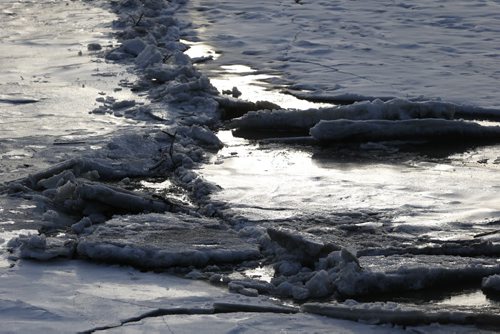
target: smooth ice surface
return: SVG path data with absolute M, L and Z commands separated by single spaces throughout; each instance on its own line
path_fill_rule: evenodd
M 0 181 L 11 180 L 63 159 L 66 155 L 96 148 L 102 143 L 102 137 L 119 128 L 137 123 L 121 119 L 97 117 L 88 114 L 96 105 L 96 98 L 111 94 L 119 98 L 129 98 L 132 94 L 127 90 L 115 90 L 120 80 L 135 80 L 124 67 L 104 62 L 98 58 L 99 51 L 88 51 L 87 44 L 97 43 L 105 49 L 117 42 L 111 35 L 111 22 L 116 16 L 106 10 L 81 1 L 22 1 L 1 1 L 0 6 L 0 17 L 2 24 L 0 36 L 0 108 L 2 115 L 0 122 Z
M 147 312 L 162 308 L 209 309 L 215 301 L 223 301 L 233 303 L 260 303 L 266 305 L 271 304 L 264 300 L 260 301 L 231 293 L 203 282 L 183 279 L 164 274 L 144 273 L 128 267 L 106 266 L 77 261 L 70 261 L 50 263 L 41 263 L 22 261 L 12 269 L 0 269 L 1 284 L 0 289 L 0 318 L 3 324 L 2 333 L 23 333 L 34 332 L 61 333 L 78 332 L 104 326 L 119 325 L 120 321 L 139 316 Z
M 88 43 L 99 43 L 106 47 L 116 42 L 111 36 L 110 21 L 114 19 L 114 15 L 100 8 L 77 1 L 65 1 L 63 6 L 47 1 L 20 3 L 13 1 L 2 1 L 0 8 L 3 27 L 0 33 L 0 72 L 2 76 L 0 106 L 4 111 L 0 126 L 1 139 L 48 135 L 71 139 L 109 132 L 117 124 L 124 123 L 118 120 L 90 117 L 87 112 L 92 109 L 99 92 L 111 91 L 120 79 L 132 79 L 131 75 L 125 73 L 124 68 L 98 60 L 87 48 Z M 130 96 L 129 92 L 110 92 L 121 97 Z M 29 99 L 33 99 L 33 103 L 16 103 L 16 100 Z
M 293 315 L 238 313 L 236 314 L 196 315 L 187 317 L 183 316 L 166 316 L 158 318 L 147 319 L 138 323 L 129 324 L 120 328 L 104 331 L 104 333 L 128 333 L 161 332 L 167 327 L 174 333 L 193 333 L 197 332 L 212 333 L 271 333 L 302 333 L 306 332 L 323 333 L 331 333 L 333 329 L 338 333 L 346 334 L 357 333 L 401 333 L 406 332 L 401 328 L 392 328 L 388 326 L 383 327 L 357 323 L 306 314 Z

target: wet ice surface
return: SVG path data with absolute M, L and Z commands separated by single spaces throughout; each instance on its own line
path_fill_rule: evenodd
M 429 72 L 416 60 L 412 66 L 402 66 L 408 50 L 429 54 L 428 41 L 415 41 L 415 45 L 387 44 L 385 25 L 374 40 L 380 15 L 402 15 L 412 9 L 422 16 L 441 11 L 437 5 L 385 7 L 388 12 L 363 8 L 349 2 L 343 4 L 291 2 L 240 4 L 231 0 L 213 7 L 194 0 L 183 7 L 173 1 L 125 1 L 119 9 L 122 47 L 117 47 L 100 24 L 115 17 L 81 2 L 7 4 L 2 13 L 11 19 L 19 7 L 51 29 L 31 31 L 27 36 L 2 36 L 13 51 L 14 70 L 0 68 L 10 80 L 0 102 L 13 117 L 1 127 L 21 128 L 20 122 L 35 124 L 2 141 L 2 165 L 6 166 L 2 181 L 25 176 L 6 188 L 15 196 L 1 197 L 2 249 L 8 238 L 34 232 L 29 228 L 36 226 L 47 235 L 25 235 L 10 242 L 11 260 L 0 263 L 3 277 L 24 287 L 35 276 L 47 296 L 30 293 L 17 298 L 11 290 L 2 292 L 3 317 L 25 331 L 40 326 L 50 331 L 73 327 L 73 318 L 79 318 L 78 328 L 126 331 L 198 330 L 200 322 L 215 331 L 246 330 L 330 331 L 332 327 L 350 332 L 404 332 L 405 327 L 372 326 L 322 318 L 304 313 L 322 314 L 345 319 L 402 325 L 435 323 L 498 326 L 498 304 L 489 291 L 496 288 L 500 271 L 496 174 L 499 167 L 498 146 L 444 145 L 398 142 L 355 143 L 319 146 L 308 138 L 250 140 L 235 138 L 227 130 L 217 133 L 225 146 L 209 130 L 217 127 L 217 103 L 240 106 L 241 100 L 222 99 L 186 56 L 180 35 L 195 40 L 187 52 L 223 94 L 256 102 L 266 100 L 266 108 L 316 108 L 326 105 L 300 100 L 276 90 L 286 84 L 312 100 L 336 99 L 337 94 L 350 93 L 344 102 L 364 95 L 413 97 L 431 92 L 447 100 L 496 106 L 495 94 L 489 86 L 496 74 L 484 75 L 472 61 L 460 75 L 468 75 L 481 93 L 471 97 L 455 76 L 449 85 L 441 70 L 451 58 L 438 56 Z M 485 35 L 473 47 L 482 48 L 495 37 L 490 28 L 478 29 L 477 20 L 492 16 L 477 12 L 465 17 L 465 3 L 453 3 L 451 16 L 430 24 L 437 32 L 430 39 L 450 29 L 469 32 L 452 39 L 457 44 L 471 43 L 471 31 Z M 143 273 L 128 268 L 98 267 L 74 261 L 34 267 L 23 259 L 49 260 L 56 257 L 81 258 L 172 272 L 226 286 L 231 294 L 214 287 L 174 278 Z M 141 99 L 117 85 L 130 86 L 131 76 L 121 67 L 88 56 L 87 43 L 98 43 L 111 51 L 105 58 L 137 67 L 140 80 L 132 87 L 144 93 Z M 135 121 L 123 121 L 129 107 L 170 125 L 161 131 L 143 122 L 143 131 L 131 131 Z M 341 34 L 332 34 L 332 25 L 322 25 L 322 14 L 334 9 L 339 16 Z M 424 332 L 470 331 L 478 328 L 434 325 L 415 329 Z M 46 51 L 48 66 L 21 58 L 28 46 L 33 53 Z M 169 17 L 177 11 L 184 11 L 182 18 L 194 22 L 194 29 Z M 388 61 L 385 69 L 366 64 L 365 56 Z M 93 113 L 111 113 L 118 117 L 89 115 L 97 95 L 102 97 Z M 67 23 L 70 37 L 53 39 Z M 440 294 L 433 292 L 452 280 L 455 286 Z M 84 26 L 72 25 L 65 7 L 71 7 L 74 20 Z M 24 72 L 34 73 L 43 70 L 27 84 Z M 430 103 L 432 117 L 449 118 L 434 112 L 437 103 Z M 353 22 L 358 16 L 366 17 L 366 27 Z M 359 37 L 377 45 L 361 48 Z M 149 99 L 160 101 L 159 106 L 141 105 Z M 475 56 L 494 62 L 495 57 L 482 53 Z M 426 79 L 429 73 L 439 74 L 440 81 Z M 11 20 L 12 29 L 19 32 L 19 20 Z M 402 101 L 412 111 L 416 101 Z M 477 25 L 454 25 L 470 19 Z M 16 123 L 18 114 L 33 115 Z M 413 20 L 407 20 L 405 28 L 415 29 Z M 254 26 L 274 33 L 258 34 Z M 457 51 L 457 62 L 469 56 Z M 64 288 L 63 301 L 54 296 L 61 294 L 59 284 Z M 83 311 L 67 304 L 82 303 Z M 322 35 L 334 36 L 334 46 Z M 58 279 L 45 281 L 46 272 Z M 402 37 L 418 35 L 405 30 Z M 408 72 L 408 68 L 417 69 L 419 76 Z M 146 285 L 135 282 L 142 278 L 150 282 Z M 36 10 L 44 5 L 53 11 Z M 295 308 L 282 307 L 284 300 Z M 117 304 L 128 306 L 118 312 Z M 407 77 L 415 78 L 410 88 Z M 73 110 L 69 115 L 61 105 Z M 485 110 L 495 116 L 498 110 Z
M 496 197 L 498 190 L 495 177 L 500 167 L 494 163 L 479 164 L 469 157 L 493 155 L 488 160 L 497 159 L 496 149 L 490 148 L 453 155 L 446 159 L 424 159 L 412 153 L 390 153 L 390 147 L 367 146 L 358 154 L 344 148 L 319 148 L 304 146 L 284 147 L 278 144 L 260 144 L 232 137 L 229 131 L 218 134 L 229 145 L 221 150 L 211 165 L 204 167 L 205 176 L 225 189 L 212 197 L 230 202 L 231 209 L 246 216 L 252 221 L 292 219 L 296 218 L 304 222 L 302 227 L 327 233 L 335 225 L 359 223 L 359 229 L 374 230 L 380 228 L 402 235 L 427 236 L 443 240 L 450 239 L 470 238 L 479 233 L 498 218 L 500 207 Z M 356 216 L 364 217 L 356 222 Z M 311 224 L 304 223 L 310 218 Z
M 2 79 L 0 86 L 0 107 L 2 111 L 2 118 L 0 122 L 0 155 L 2 159 L 2 181 L 13 178 L 10 164 L 24 169 L 21 173 L 26 173 L 31 164 L 30 159 L 37 159 L 37 168 L 42 167 L 45 159 L 53 163 L 69 150 L 53 148 L 58 144 L 67 144 L 76 150 L 87 150 L 98 145 L 97 135 L 104 135 L 128 123 L 123 120 L 89 116 L 88 112 L 94 108 L 99 93 L 127 97 L 131 94 L 123 91 L 113 92 L 120 80 L 134 80 L 123 67 L 105 63 L 96 56 L 98 52 L 86 50 L 89 43 L 98 43 L 105 47 L 116 43 L 110 35 L 110 21 L 113 17 L 110 13 L 98 8 L 78 2 L 66 2 L 61 6 L 48 1 L 27 2 L 3 1 L 0 8 L 3 26 L 0 36 L 0 72 Z
M 0 122 L 0 182 L 10 181 L 22 177 L 73 156 L 100 148 L 112 132 L 138 123 L 116 118 L 105 118 L 88 114 L 96 105 L 96 98 L 108 95 L 124 98 L 133 96 L 128 90 L 119 90 L 118 82 L 134 80 L 124 67 L 103 62 L 102 58 L 98 58 L 98 51 L 89 51 L 87 45 L 95 42 L 105 48 L 116 42 L 111 35 L 110 22 L 114 16 L 106 10 L 80 2 L 69 1 L 57 4 L 51 1 L 22 2 L 4 1 L 0 6 L 3 27 L 0 33 L 0 74 L 2 78 L 0 85 L 0 108 L 2 115 Z M 22 200 L 1 197 L 2 219 L 17 216 L 15 225 L 1 227 L 3 238 L 12 238 L 16 229 L 34 229 L 33 215 L 44 213 L 22 205 Z
M 448 101 L 491 107 L 498 106 L 498 96 L 492 85 L 496 72 L 490 70 L 498 62 L 489 42 L 496 39 L 495 3 L 471 4 L 467 2 L 421 3 L 417 5 L 397 4 L 381 1 L 375 5 L 366 7 L 353 2 L 282 2 L 245 4 L 238 1 L 227 1 L 215 8 L 207 1 L 190 1 L 182 17 L 194 24 L 183 38 L 196 40 L 198 56 L 215 55 L 212 60 L 198 65 L 210 75 L 217 89 L 235 95 L 233 87 L 237 88 L 243 98 L 256 101 L 263 97 L 283 108 L 318 108 L 326 105 L 302 104 L 275 91 L 286 85 L 294 94 L 312 100 L 341 102 L 366 97 L 438 97 Z M 226 145 L 201 173 L 224 189 L 210 198 L 229 204 L 225 214 L 260 227 L 287 227 L 363 253 L 375 252 L 452 253 L 465 253 L 453 247 L 471 247 L 477 256 L 499 256 L 479 249 L 478 242 L 498 242 L 498 219 L 500 210 L 497 181 L 500 157 L 498 145 L 479 147 L 460 139 L 463 143 L 437 141 L 432 145 L 417 143 L 361 143 L 328 147 L 309 146 L 304 139 L 279 140 L 258 138 L 279 137 L 280 125 L 286 134 L 286 109 L 268 134 L 257 134 L 258 127 L 233 135 L 228 131 L 218 132 L 219 137 Z M 469 306 L 473 309 L 498 306 L 479 291 L 475 291 L 477 302 L 466 303 L 468 293 L 457 292 L 441 305 Z M 269 275 L 260 269 L 248 274 L 265 278 Z M 241 139 L 240 134 L 254 140 Z M 414 295 L 407 300 L 417 302 Z M 246 124 L 237 120 L 232 124 Z

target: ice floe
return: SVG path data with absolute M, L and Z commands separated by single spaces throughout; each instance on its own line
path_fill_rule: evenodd
M 80 238 L 77 249 L 79 255 L 96 260 L 117 263 L 124 263 L 151 269 L 166 268 L 174 266 L 205 266 L 209 264 L 242 262 L 260 257 L 260 253 L 256 245 L 246 243 L 232 231 L 218 221 L 205 218 L 196 218 L 182 215 L 165 213 L 160 215 L 145 215 L 122 217 L 117 217 L 101 225 L 97 226 Z
M 318 123 L 323 120 L 338 120 L 342 119 L 351 120 L 401 120 L 427 118 L 436 118 L 453 119 L 457 105 L 447 103 L 428 101 L 430 102 L 415 102 L 399 99 L 390 100 L 385 102 L 378 99 L 374 101 L 366 101 L 355 103 L 351 105 L 326 108 L 301 110 L 267 110 L 249 113 L 238 119 L 233 120 L 230 124 L 231 127 L 242 129 L 269 129 L 282 130 L 286 131 L 295 129 L 308 130 Z
M 482 126 L 476 123 L 471 123 L 463 121 L 459 121 L 438 119 L 423 119 L 413 120 L 390 121 L 384 120 L 369 121 L 365 120 L 361 121 L 340 120 L 330 121 L 321 121 L 310 129 L 310 133 L 312 137 L 320 141 L 338 142 L 355 141 L 392 141 L 397 140 L 430 141 L 434 141 L 438 140 L 443 141 L 485 141 L 498 142 L 500 139 L 500 126 Z

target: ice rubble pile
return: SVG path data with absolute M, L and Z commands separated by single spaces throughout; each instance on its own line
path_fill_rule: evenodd
M 298 232 L 282 228 L 278 229 L 270 228 L 266 231 L 270 242 L 267 246 L 261 242 L 262 246 L 272 253 L 275 275 L 271 282 L 273 286 L 269 292 L 282 297 L 292 298 L 296 300 L 306 300 L 312 298 L 323 298 L 332 296 L 347 297 L 418 290 L 439 286 L 445 282 L 453 282 L 458 285 L 465 282 L 476 281 L 500 271 L 500 261 L 496 258 L 477 258 L 464 256 L 434 255 L 409 255 L 404 253 L 385 256 L 374 256 L 370 255 L 358 256 L 344 247 L 319 240 L 313 235 L 303 232 Z
M 467 115 L 471 118 L 478 119 L 486 118 L 490 114 L 497 115 L 491 110 L 437 101 L 410 101 L 396 98 L 386 101 L 379 100 L 358 102 L 351 105 L 305 110 L 266 110 L 251 112 L 230 122 L 230 127 L 245 130 L 270 130 L 276 132 L 299 131 L 303 133 L 309 133 L 313 138 L 319 141 L 344 142 L 349 141 L 380 141 L 403 140 L 427 140 L 448 139 L 491 140 L 496 141 L 500 140 L 500 127 L 482 126 L 478 124 L 455 119 L 456 115 L 462 116 Z
M 189 57 L 183 54 L 186 46 L 179 42 L 179 23 L 172 17 L 181 2 L 125 0 L 113 3 L 120 17 L 116 24 L 121 30 L 120 37 L 123 41 L 121 45 L 107 54 L 106 59 L 134 64 L 140 79 L 135 88 L 147 91 L 153 103 L 145 105 L 132 101 L 117 101 L 111 97 L 101 98 L 103 105 L 93 112 L 140 118 L 152 116 L 160 119 L 155 112 L 159 110 L 169 113 L 163 129 L 139 130 L 133 133 L 117 134 L 105 147 L 77 158 L 70 159 L 48 169 L 9 184 L 7 191 L 13 195 L 35 199 L 43 213 L 41 231 L 48 235 L 22 236 L 9 245 L 19 250 L 19 257 L 47 259 L 59 256 L 71 257 L 77 255 L 103 260 L 112 260 L 151 267 L 187 261 L 167 260 L 167 239 L 162 245 L 163 249 L 146 249 L 138 242 L 137 235 L 124 232 L 131 224 L 118 227 L 119 222 L 109 219 L 118 214 L 124 215 L 117 221 L 126 220 L 129 214 L 179 212 L 196 217 L 205 214 L 213 214 L 213 206 L 204 199 L 218 187 L 205 181 L 193 171 L 193 167 L 205 159 L 210 152 L 222 148 L 222 143 L 207 126 L 219 121 L 218 103 L 214 100 L 217 93 L 206 78 L 194 68 Z M 192 254 L 183 256 L 199 263 L 215 261 L 234 261 L 241 258 L 255 257 L 255 248 L 226 247 L 231 241 L 242 246 L 243 241 L 235 241 L 233 235 L 221 224 L 218 229 L 206 229 L 207 240 L 198 242 L 197 246 L 184 252 Z M 134 190 L 134 178 L 167 178 L 185 191 L 197 207 L 191 206 L 164 195 L 150 194 Z M 134 226 L 142 226 L 144 235 L 158 231 L 173 235 L 175 231 L 184 231 L 187 237 L 192 229 L 182 225 L 170 215 L 166 220 L 137 221 Z M 114 231 L 136 241 L 134 252 L 129 244 L 111 246 L 105 240 L 106 231 Z M 216 233 L 227 240 L 227 244 L 213 247 Z M 158 259 L 148 264 L 138 255 L 146 253 Z M 190 221 L 192 226 L 202 226 L 202 220 L 194 222 L 182 216 L 184 222 Z M 62 231 L 67 232 L 54 238 L 53 231 Z M 169 258 L 182 256 L 175 252 Z M 102 258 L 107 251 L 111 252 L 107 258 Z M 94 227 L 102 223 L 101 229 Z
M 122 40 L 122 45 L 106 54 L 106 59 L 119 62 L 133 64 L 140 72 L 142 79 L 131 88 L 136 91 L 147 91 L 152 104 L 142 105 L 133 101 L 117 101 L 111 97 L 97 99 L 102 105 L 92 112 L 97 113 L 108 113 L 120 116 L 150 120 L 151 118 L 164 121 L 187 125 L 198 124 L 212 125 L 218 121 L 220 116 L 218 103 L 213 99 L 219 93 L 209 82 L 208 78 L 195 69 L 191 60 L 184 52 L 188 47 L 180 41 L 180 24 L 173 16 L 178 6 L 182 5 L 182 1 L 149 1 L 130 0 L 115 2 L 115 8 L 119 15 L 119 19 L 115 23 L 115 27 L 121 29 L 118 37 Z
M 500 295 L 500 275 L 496 274 L 498 275 L 494 275 L 487 277 L 483 278 L 482 283 L 482 289 L 487 293 L 493 294 Z
M 141 80 L 131 87 L 136 91 L 147 91 L 150 103 L 145 104 L 133 100 L 119 101 L 110 96 L 97 98 L 97 102 L 102 104 L 92 112 L 98 114 L 113 114 L 119 117 L 159 121 L 187 125 L 215 125 L 221 118 L 231 118 L 251 110 L 279 107 L 269 102 L 250 102 L 222 96 L 211 84 L 208 78 L 194 67 L 193 60 L 184 53 L 189 47 L 180 41 L 182 25 L 173 15 L 183 1 L 145 1 L 123 1 L 116 8 L 121 18 L 114 25 L 122 30 L 119 35 L 123 43 L 105 56 L 109 60 L 134 64 L 141 74 Z

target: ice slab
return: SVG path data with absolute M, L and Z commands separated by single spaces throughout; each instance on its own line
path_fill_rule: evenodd
M 177 315 L 145 319 L 140 322 L 127 324 L 122 327 L 108 330 L 104 333 L 125 333 L 129 334 L 163 332 L 169 330 L 174 333 L 194 333 L 198 332 L 211 333 L 304 333 L 341 333 L 345 334 L 364 333 L 403 333 L 404 329 L 387 326 L 377 326 L 352 322 L 343 320 L 331 319 L 324 317 L 307 314 L 300 314 L 292 315 L 261 313 L 231 313 L 224 314 L 181 316 Z
M 434 323 L 449 324 L 472 325 L 478 325 L 498 327 L 500 324 L 500 317 L 496 314 L 487 314 L 448 310 L 430 309 L 413 305 L 404 305 L 393 303 L 357 303 L 354 301 L 347 301 L 344 303 L 310 303 L 302 305 L 302 310 L 306 312 L 323 315 L 335 318 L 373 323 L 389 323 L 407 326 L 422 324 L 430 324 Z
M 378 293 L 392 293 L 399 291 L 420 290 L 425 288 L 465 284 L 469 282 L 479 281 L 483 278 L 500 272 L 500 261 L 496 258 L 473 258 L 454 256 L 412 255 L 395 255 L 386 257 L 382 256 L 375 256 L 359 257 L 359 264 L 363 270 L 353 274 L 341 275 L 338 286 L 339 291 L 347 295 L 362 295 Z
M 367 120 L 353 121 L 347 120 L 321 121 L 310 129 L 310 134 L 319 141 L 338 142 L 354 141 L 357 142 L 406 140 L 427 141 L 457 141 L 459 140 L 468 142 L 481 140 L 496 143 L 500 142 L 500 127 L 496 126 L 485 126 L 475 123 L 461 121 L 438 119 L 413 119 L 409 120 L 392 121 L 386 120 Z
M 165 268 L 175 266 L 202 266 L 212 263 L 224 263 L 239 262 L 258 258 L 260 254 L 257 245 L 247 243 L 238 237 L 236 233 L 215 219 L 201 218 L 196 218 L 180 214 L 164 213 L 166 214 L 154 214 L 116 217 L 102 225 L 95 227 L 91 232 L 80 239 L 77 249 L 79 255 L 102 261 L 129 264 L 144 268 Z
M 387 101 L 383 101 L 378 99 L 373 101 L 366 101 L 355 103 L 351 105 L 316 109 L 296 110 L 264 110 L 255 112 L 251 112 L 237 119 L 233 120 L 230 124 L 232 128 L 249 129 L 303 130 L 307 130 L 323 120 L 338 120 L 342 119 L 351 120 L 401 120 L 410 119 L 433 118 L 453 119 L 456 110 L 459 106 L 451 103 L 447 103 L 432 101 L 417 102 L 400 99 L 394 99 Z

